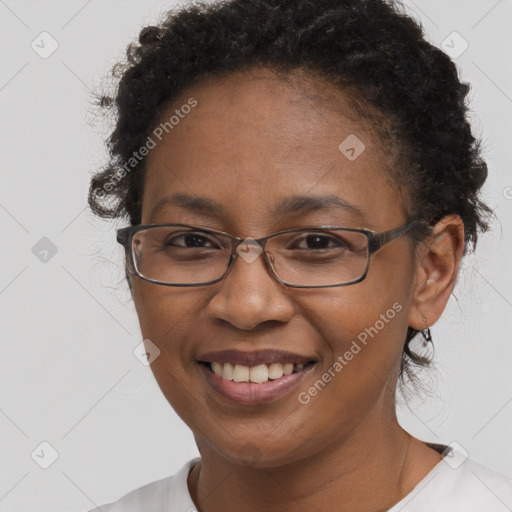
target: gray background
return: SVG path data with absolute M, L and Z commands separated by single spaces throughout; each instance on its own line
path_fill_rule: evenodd
M 0 309 L 2 332 L 0 368 L 0 511 L 28 511 L 85 510 L 116 499 L 136 487 L 176 472 L 189 459 L 198 455 L 191 433 L 167 404 L 148 369 L 133 355 L 134 348 L 142 341 L 137 320 L 123 276 L 122 255 L 114 234 L 119 224 L 97 220 L 85 207 L 90 172 L 103 163 L 105 127 L 94 124 L 89 105 L 90 94 L 144 24 L 150 23 L 173 2 L 167 1 L 88 0 L 46 1 L 0 0 L 1 69 L 0 74 L 1 141 L 0 225 L 3 229 L 0 274 Z M 512 315 L 511 225 L 512 207 L 511 141 L 512 79 L 510 70 L 512 2 L 504 0 L 419 0 L 405 2 L 409 12 L 421 20 L 432 43 L 441 47 L 446 40 L 458 52 L 463 41 L 450 34 L 456 30 L 470 47 L 455 59 L 463 80 L 471 82 L 472 123 L 477 136 L 482 136 L 490 172 L 483 196 L 499 217 L 491 233 L 482 236 L 476 255 L 466 257 L 455 292 L 441 320 L 431 329 L 437 349 L 437 369 L 424 377 L 433 390 L 431 396 L 412 397 L 409 407 L 400 406 L 400 422 L 412 433 L 428 442 L 459 443 L 474 459 L 510 477 L 512 473 L 512 446 L 510 435 L 512 420 L 512 337 L 508 321 Z M 40 54 L 51 49 L 52 39 L 58 43 L 57 51 L 45 59 Z M 59 456 L 46 470 L 39 466 L 52 462 L 52 448 Z

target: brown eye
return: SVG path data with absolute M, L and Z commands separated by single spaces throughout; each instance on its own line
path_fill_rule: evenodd
M 203 234 L 195 233 L 183 233 L 178 235 L 174 235 L 167 240 L 165 244 L 167 246 L 172 246 L 190 248 L 219 247 L 212 239 L 208 237 Z
M 338 249 L 349 248 L 348 244 L 341 238 L 323 233 L 311 233 L 294 240 L 289 248 L 293 250 L 297 249 L 300 250 L 315 250 Z
M 324 235 L 320 235 L 314 234 L 316 235 L 309 235 L 305 237 L 306 244 L 308 249 L 326 249 L 332 247 L 333 245 L 336 246 L 345 245 L 340 243 L 340 241 L 335 239 L 332 237 Z

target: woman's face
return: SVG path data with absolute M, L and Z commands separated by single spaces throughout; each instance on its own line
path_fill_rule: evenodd
M 413 251 L 410 239 L 404 235 L 385 246 L 373 256 L 367 277 L 357 284 L 330 288 L 306 289 L 286 287 L 271 277 L 261 256 L 250 263 L 238 256 L 226 277 L 216 284 L 189 288 L 160 286 L 135 278 L 132 286 L 143 337 L 156 345 L 161 353 L 150 366 L 165 397 L 193 432 L 200 450 L 263 467 L 277 466 L 311 456 L 356 433 L 370 432 L 375 424 L 394 417 L 395 384 L 409 319 L 414 271 Z M 260 238 L 274 232 L 303 226 L 328 225 L 369 228 L 381 232 L 407 223 L 403 200 L 383 168 L 391 153 L 361 124 L 343 115 L 346 98 L 332 88 L 320 97 L 298 79 L 295 87 L 266 73 L 254 71 L 194 85 L 179 98 L 163 119 L 168 120 L 178 109 L 179 122 L 174 122 L 148 156 L 141 223 L 185 223 L 221 230 L 240 237 Z M 292 379 L 293 386 L 269 399 L 251 398 L 249 388 L 266 384 L 230 383 L 231 389 L 243 389 L 241 400 L 227 397 L 211 385 L 212 374 L 200 360 L 207 360 L 206 353 L 228 350 L 238 351 L 250 356 L 256 351 L 277 350 L 291 353 L 284 358 L 315 361 Z M 169 202 L 153 212 L 160 200 L 177 193 L 214 202 L 220 207 L 203 209 Z M 276 206 L 293 197 L 319 198 L 318 204 L 275 215 Z M 357 146 L 354 153 L 339 150 L 340 143 L 354 134 L 366 147 Z M 361 212 L 331 203 L 321 208 L 322 196 L 334 196 L 357 207 Z M 179 108 L 192 98 L 198 102 L 187 115 Z M 338 103 L 334 113 L 328 94 Z

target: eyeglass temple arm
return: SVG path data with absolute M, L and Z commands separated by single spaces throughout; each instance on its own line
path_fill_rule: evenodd
M 125 247 L 127 247 L 129 242 L 129 231 L 131 228 L 131 226 L 127 226 L 129 227 L 122 228 L 117 231 L 117 237 L 116 235 L 117 242 L 124 246 Z
M 370 253 L 374 253 L 379 249 L 386 244 L 399 237 L 405 233 L 414 226 L 420 223 L 420 220 L 415 220 L 403 226 L 398 227 L 388 231 L 380 233 L 374 233 L 369 242 L 369 249 Z

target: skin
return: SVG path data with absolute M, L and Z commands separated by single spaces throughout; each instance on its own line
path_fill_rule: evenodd
M 162 353 L 150 366 L 165 397 L 194 434 L 202 460 L 188 475 L 188 488 L 199 512 L 225 511 L 226 503 L 241 512 L 308 510 L 366 511 L 386 510 L 407 494 L 441 459 L 441 455 L 404 431 L 397 422 L 394 404 L 397 377 L 407 326 L 421 329 L 438 321 L 455 283 L 464 245 L 463 221 L 455 214 L 439 220 L 431 236 L 415 249 L 407 234 L 388 244 L 373 256 L 366 280 L 351 286 L 322 289 L 301 289 L 282 286 L 268 272 L 261 257 L 250 264 L 238 257 L 227 276 L 215 285 L 187 288 L 161 286 L 133 278 L 133 295 L 143 337 L 155 343 Z M 217 229 L 239 236 L 255 238 L 293 227 L 328 224 L 386 231 L 406 223 L 406 200 L 394 185 L 384 167 L 389 158 L 374 132 L 350 111 L 344 93 L 331 87 L 313 89 L 314 83 L 298 75 L 283 81 L 262 68 L 226 77 L 200 81 L 172 103 L 165 120 L 192 96 L 199 104 L 149 153 L 141 223 L 188 223 Z M 228 348 L 249 350 L 275 347 L 314 357 L 318 362 L 299 388 L 272 402 L 248 408 L 221 397 L 208 385 L 195 361 L 200 353 Z M 298 392 L 308 389 L 350 346 L 359 333 L 373 324 L 397 301 L 403 308 L 308 405 L 297 401 Z M 329 208 L 277 217 L 270 213 L 277 201 L 292 195 L 335 194 L 367 212 L 363 219 L 343 208 Z M 224 206 L 223 215 L 195 212 L 171 204 L 154 216 L 152 210 L 161 198 L 176 192 L 212 199 Z M 354 161 L 349 161 L 337 147 L 351 133 L 362 139 L 367 149 Z

